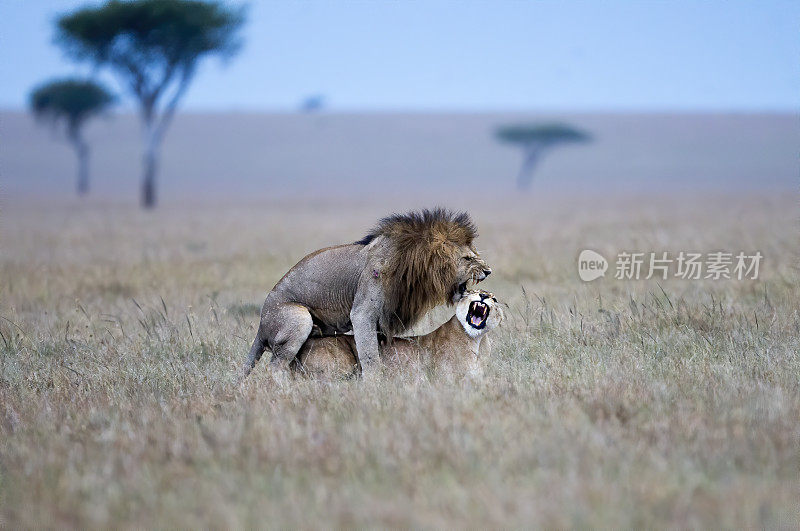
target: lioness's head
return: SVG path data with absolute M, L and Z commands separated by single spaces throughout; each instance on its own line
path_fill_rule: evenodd
M 502 308 L 493 294 L 482 290 L 471 290 L 466 292 L 457 305 L 456 310 L 456 317 L 461 324 L 468 335 L 473 338 L 481 335 L 499 326 L 504 318 L 504 314 Z
M 455 303 L 460 300 L 470 284 L 479 282 L 491 273 L 491 269 L 479 256 L 472 243 L 477 236 L 476 227 L 467 213 L 455 213 L 442 208 L 397 214 L 381 219 L 376 228 L 356 244 L 376 245 L 376 252 L 380 252 L 384 263 L 380 273 L 386 297 L 379 326 L 384 332 L 394 335 L 414 325 L 423 314 L 436 305 L 446 303 Z

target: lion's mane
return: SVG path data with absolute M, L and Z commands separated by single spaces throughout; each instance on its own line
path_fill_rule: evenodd
M 435 208 L 401 214 L 395 214 L 381 219 L 373 230 L 356 243 L 366 246 L 382 235 L 388 244 L 384 267 L 380 272 L 386 297 L 379 327 L 388 335 L 395 335 L 413 325 L 433 306 L 450 301 L 457 288 L 457 265 L 461 248 L 471 245 L 477 234 L 476 226 L 466 212 L 455 213 L 443 208 Z

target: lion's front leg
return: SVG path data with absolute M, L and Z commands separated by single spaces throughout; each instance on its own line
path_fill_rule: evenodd
M 381 307 L 380 303 L 381 295 L 379 283 L 367 282 L 359 285 L 350 315 L 359 363 L 364 377 L 376 376 L 380 370 L 380 361 L 377 328 Z
M 376 326 L 377 321 L 373 321 L 370 319 L 361 319 L 357 318 L 353 320 L 353 329 L 359 363 L 364 377 L 370 377 L 378 374 L 380 367 L 379 349 Z

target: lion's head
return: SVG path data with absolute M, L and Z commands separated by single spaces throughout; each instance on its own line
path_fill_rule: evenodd
M 454 303 L 461 299 L 469 284 L 480 282 L 490 274 L 491 270 L 472 245 L 477 235 L 476 227 L 467 213 L 454 213 L 442 208 L 393 215 L 382 219 L 370 233 L 357 243 L 367 245 L 379 238 L 383 238 L 384 265 L 380 273 L 387 299 L 384 303 L 384 310 L 380 322 L 380 328 L 387 334 L 394 335 L 414 325 L 422 315 L 438 304 Z
M 481 335 L 495 328 L 500 325 L 504 318 L 504 313 L 499 303 L 492 293 L 482 290 L 469 290 L 458 303 L 456 309 L 456 316 L 467 334 L 473 338 Z

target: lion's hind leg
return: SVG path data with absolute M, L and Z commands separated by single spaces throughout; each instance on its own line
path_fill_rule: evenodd
M 301 305 L 292 303 L 279 305 L 263 310 L 256 336 L 242 369 L 241 379 L 248 375 L 267 349 L 271 351 L 270 367 L 282 373 L 286 371 L 312 330 L 312 319 L 308 309 Z
M 267 330 L 267 339 L 272 351 L 270 363 L 271 370 L 285 374 L 288 372 L 290 363 L 294 360 L 304 343 L 310 335 L 313 325 L 312 317 L 308 309 L 302 305 L 289 303 L 280 305 L 262 318 L 262 324 Z

